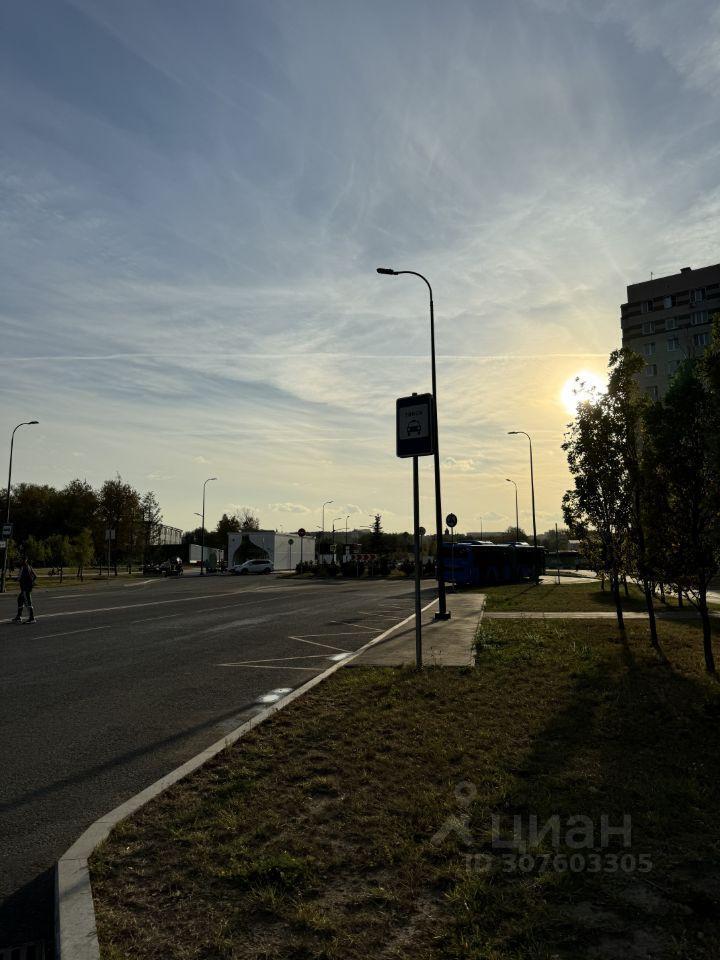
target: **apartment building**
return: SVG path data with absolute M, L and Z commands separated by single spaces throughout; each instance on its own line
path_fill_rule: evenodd
M 634 284 L 627 286 L 627 302 L 621 306 L 622 343 L 645 357 L 645 367 L 642 375 L 642 384 L 647 393 L 655 399 L 664 394 L 675 371 L 684 358 L 702 353 L 710 340 L 711 321 L 714 314 L 720 311 L 720 264 L 693 269 L 689 267 L 682 268 L 679 273 Z

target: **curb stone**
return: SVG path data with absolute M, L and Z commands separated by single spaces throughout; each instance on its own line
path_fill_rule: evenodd
M 58 960 L 101 960 L 88 861 L 96 847 L 107 838 L 114 827 L 170 787 L 196 770 L 259 725 L 370 648 L 415 618 L 414 613 L 370 640 L 359 649 L 306 682 L 278 701 L 260 712 L 227 735 L 91 824 L 56 863 L 55 902 L 56 953 Z M 423 606 L 423 612 L 435 604 L 437 599 Z

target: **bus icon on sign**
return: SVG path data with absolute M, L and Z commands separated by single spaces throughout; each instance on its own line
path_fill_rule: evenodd
M 406 430 L 408 436 L 421 436 L 422 432 L 422 426 L 420 422 L 415 419 L 411 419 L 407 425 Z

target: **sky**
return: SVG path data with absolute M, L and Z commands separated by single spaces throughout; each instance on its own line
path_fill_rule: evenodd
M 570 482 L 561 445 L 569 415 L 562 388 L 581 371 L 604 378 L 609 352 L 620 345 L 620 309 L 628 283 L 718 262 L 717 227 L 720 210 L 720 10 L 714 2 L 662 0 L 299 0 L 4 0 L 0 10 L 0 453 L 16 422 L 38 419 L 16 436 L 13 480 L 62 485 L 79 476 L 96 485 L 118 472 L 141 491 L 155 490 L 167 523 L 190 530 L 208 477 L 207 521 L 247 505 L 259 515 L 263 528 L 318 528 L 324 500 L 326 526 L 367 526 L 378 511 L 388 531 L 411 526 L 411 462 L 395 458 L 395 399 L 430 388 L 428 297 L 424 283 L 413 277 L 378 277 L 377 265 L 423 272 L 434 286 L 443 513 L 456 512 L 459 531 L 503 529 L 515 521 L 512 478 L 518 482 L 521 526 L 531 528 L 527 441 L 506 431 L 526 430 L 534 441 L 538 530 L 561 520 L 561 497 Z M 433 529 L 432 458 L 421 460 L 421 524 Z

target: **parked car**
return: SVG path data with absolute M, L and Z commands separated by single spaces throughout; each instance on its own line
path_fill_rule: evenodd
M 273 564 L 269 560 L 259 559 L 248 560 L 240 564 L 235 565 L 229 568 L 229 573 L 235 575 L 264 574 L 269 574 L 273 572 Z
M 181 558 L 175 558 L 159 563 L 148 563 L 143 566 L 142 571 L 144 575 L 159 576 L 167 577 L 168 576 L 182 576 L 183 572 L 183 566 Z

